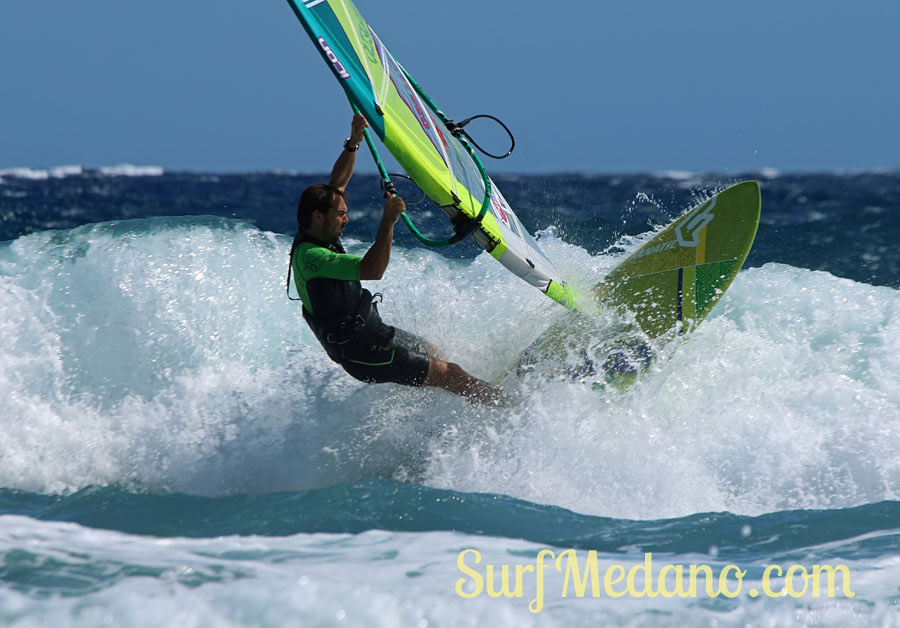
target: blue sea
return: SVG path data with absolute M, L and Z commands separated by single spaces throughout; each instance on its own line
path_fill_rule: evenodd
M 495 177 L 495 181 L 564 278 L 585 291 L 667 222 L 726 185 L 749 178 L 761 181 L 762 223 L 746 265 L 709 317 L 694 333 L 659 346 L 659 358 L 629 389 L 600 391 L 546 372 L 507 376 L 521 351 L 567 313 L 468 241 L 449 249 L 425 249 L 400 226 L 386 278 L 368 286 L 384 294 L 382 317 L 441 346 L 448 357 L 484 380 L 506 379 L 518 402 L 504 408 L 478 406 L 440 391 L 358 383 L 327 360 L 284 288 L 297 196 L 305 186 L 324 177 L 290 172 L 201 173 L 132 166 L 72 167 L 0 170 L 0 625 L 17 626 L 827 626 L 900 626 L 900 172 L 563 174 Z M 357 175 L 350 185 L 351 222 L 343 238 L 349 251 L 362 254 L 373 239 L 382 208 L 375 176 Z M 409 213 L 429 236 L 445 235 L 447 222 L 434 207 L 410 206 Z M 687 583 L 690 566 L 713 575 Z

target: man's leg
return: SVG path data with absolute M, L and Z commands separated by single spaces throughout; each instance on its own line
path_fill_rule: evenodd
M 446 359 L 443 351 L 435 345 L 421 337 L 406 331 L 400 328 L 395 328 L 393 340 L 393 344 L 397 346 L 402 346 L 412 351 L 422 353 L 428 356 L 434 356 L 440 359 Z
M 472 376 L 465 371 L 458 365 L 429 355 L 429 367 L 427 376 L 424 382 L 425 386 L 438 387 L 482 404 L 505 405 L 510 401 L 502 389 Z

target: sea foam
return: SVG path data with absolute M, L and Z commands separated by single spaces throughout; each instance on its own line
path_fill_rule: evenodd
M 327 359 L 284 291 L 288 240 L 238 221 L 204 217 L 125 221 L 29 235 L 0 245 L 0 393 L 8 401 L 2 415 L 2 486 L 51 493 L 110 483 L 142 490 L 218 495 L 304 489 L 383 476 L 457 490 L 502 493 L 583 513 L 632 518 L 655 518 L 718 510 L 749 514 L 795 508 L 835 508 L 897 498 L 900 487 L 900 386 L 893 375 L 900 369 L 899 292 L 775 263 L 742 271 L 721 303 L 695 333 L 661 349 L 661 358 L 628 391 L 597 391 L 561 376 L 525 376 L 510 384 L 519 402 L 508 408 L 480 408 L 444 392 L 356 382 Z M 441 346 L 448 357 L 483 379 L 495 380 L 507 373 L 523 349 L 566 312 L 483 254 L 471 261 L 448 259 L 428 250 L 395 248 L 387 277 L 369 286 L 384 293 L 383 318 Z M 642 239 L 626 241 L 617 255 L 593 255 L 547 234 L 541 247 L 583 291 Z M 349 250 L 362 254 L 367 243 L 348 241 Z

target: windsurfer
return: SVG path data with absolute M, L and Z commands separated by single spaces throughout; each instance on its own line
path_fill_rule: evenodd
M 382 219 L 374 242 L 363 257 L 347 254 L 339 240 L 349 221 L 345 189 L 355 169 L 356 154 L 368 124 L 363 115 L 357 113 L 352 120 L 350 137 L 344 142 L 344 149 L 333 166 L 329 183 L 312 185 L 302 193 L 297 209 L 298 231 L 291 249 L 290 265 L 303 307 L 304 318 L 331 359 L 339 364 L 354 378 L 370 383 L 392 382 L 409 385 L 438 387 L 481 403 L 499 403 L 507 400 L 502 390 L 469 374 L 458 365 L 438 357 L 439 351 L 421 338 L 382 322 L 375 304 L 381 295 L 363 289 L 359 280 L 380 280 L 385 272 L 390 259 L 394 226 L 406 207 L 401 197 L 391 197 L 385 202 Z

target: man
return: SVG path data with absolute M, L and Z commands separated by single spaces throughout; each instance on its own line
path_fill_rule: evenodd
M 375 297 L 360 285 L 360 280 L 380 280 L 390 261 L 394 226 L 405 209 L 405 202 L 399 197 L 387 198 L 375 241 L 363 257 L 346 254 L 339 239 L 348 222 L 345 189 L 354 171 L 356 155 L 368 124 L 362 114 L 356 114 L 352 120 L 350 137 L 344 142 L 344 150 L 334 164 L 329 183 L 312 185 L 302 193 L 298 206 L 298 232 L 291 249 L 290 266 L 303 307 L 304 318 L 331 359 L 339 364 L 354 378 L 371 383 L 393 382 L 407 385 L 438 387 L 481 403 L 500 403 L 506 399 L 499 388 L 473 377 L 456 364 L 437 357 L 436 350 L 420 338 L 382 322 L 374 302 Z

